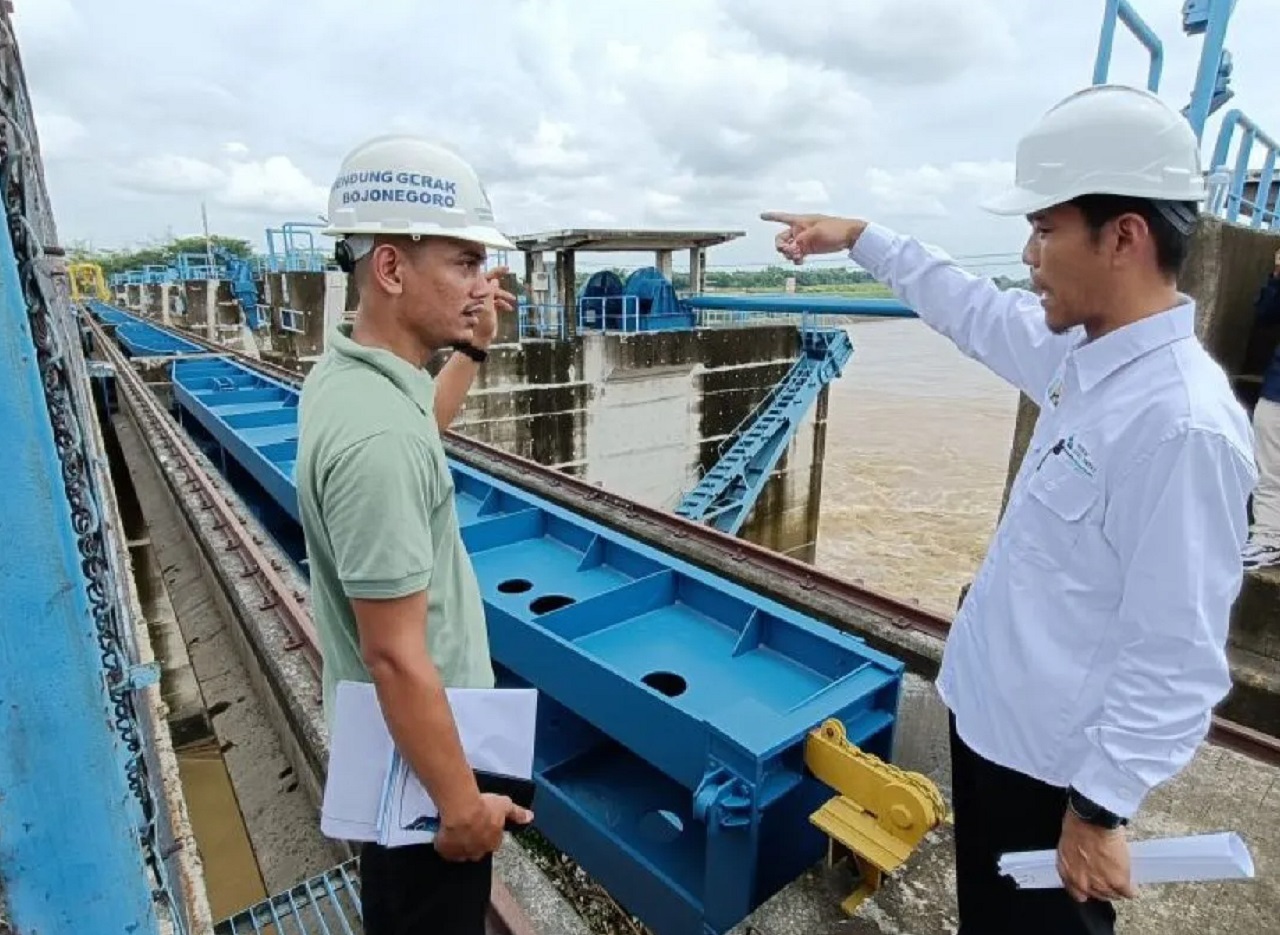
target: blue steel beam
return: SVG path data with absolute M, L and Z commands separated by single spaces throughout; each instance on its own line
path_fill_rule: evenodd
M 45 383 L 40 372 L 50 349 L 36 350 L 6 213 L 0 228 L 0 398 L 0 433 L 16 451 L 8 459 L 0 499 L 6 548 L 0 550 L 0 806 L 0 887 L 8 906 L 0 928 L 16 932 L 145 933 L 158 931 L 151 880 L 144 865 L 138 825 L 142 815 L 124 777 L 128 753 L 115 729 L 117 714 L 109 696 L 97 624 L 124 623 L 110 618 L 115 592 L 98 593 L 93 604 L 85 571 L 102 561 L 93 501 L 78 504 L 88 515 L 74 518 L 63 481 L 76 464 L 86 472 L 83 436 L 75 420 L 93 416 L 74 409 L 65 372 Z M 57 438 L 71 447 L 63 464 L 45 391 L 59 398 L 61 426 Z M 52 368 L 61 369 L 54 346 Z
M 171 332 L 155 325 L 140 317 L 98 300 L 92 300 L 86 303 L 91 314 L 105 325 L 111 326 L 123 349 L 132 357 L 146 357 L 208 354 L 206 349 Z
M 788 373 L 753 412 L 716 464 L 681 501 L 674 512 L 693 521 L 705 522 L 728 534 L 736 535 L 749 516 L 783 452 L 798 429 L 803 417 L 824 387 L 839 375 L 854 349 L 844 329 L 803 330 L 801 355 Z
M 912 318 L 918 317 L 915 312 L 895 298 L 780 293 L 743 295 L 704 294 L 686 297 L 680 301 L 691 309 L 738 311 L 745 313 L 773 312 L 822 315 L 847 315 Z
M 862 641 L 452 459 L 457 513 L 482 592 L 495 665 L 503 685 L 533 685 L 541 691 L 536 767 L 538 828 L 660 935 L 704 935 L 726 931 L 823 855 L 826 844 L 807 817 L 834 793 L 803 769 L 804 737 L 827 717 L 842 719 L 854 744 L 887 760 L 891 754 L 904 663 L 871 649 Z M 290 516 L 297 516 L 293 460 L 296 455 L 298 389 L 228 359 L 172 362 L 174 397 L 184 419 L 195 418 Z

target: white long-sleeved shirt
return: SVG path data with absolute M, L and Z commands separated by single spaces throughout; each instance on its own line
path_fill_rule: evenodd
M 1208 732 L 1212 709 L 1232 686 L 1225 650 L 1230 610 L 1241 584 L 1248 498 L 1257 479 L 1251 426 L 1224 373 L 1195 337 L 1191 300 L 1088 342 L 1082 328 L 1056 335 L 1047 328 L 1039 299 L 1030 291 L 998 289 L 913 240 L 872 223 L 849 254 L 932 327 L 1039 403 L 1041 413 L 993 541 L 950 631 L 937 687 L 965 743 L 988 760 L 1059 787 L 1071 787 L 1120 816 L 1132 817 L 1149 791 L 1184 768 Z

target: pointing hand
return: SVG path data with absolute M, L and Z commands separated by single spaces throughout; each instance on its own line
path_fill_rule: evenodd
M 778 222 L 788 226 L 775 237 L 775 244 L 779 252 L 794 263 L 801 264 L 807 255 L 849 251 L 867 224 L 863 221 L 816 214 L 799 215 L 780 212 L 766 212 L 760 215 L 762 220 Z

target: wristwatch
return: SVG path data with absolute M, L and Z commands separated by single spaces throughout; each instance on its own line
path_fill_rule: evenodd
M 1128 824 L 1128 820 L 1117 815 L 1094 802 L 1073 788 L 1068 790 L 1068 806 L 1074 814 L 1084 822 L 1109 830 L 1113 830 Z
M 488 355 L 487 351 L 476 347 L 468 342 L 460 342 L 452 346 L 455 350 L 462 353 L 477 363 L 484 363 L 487 359 Z

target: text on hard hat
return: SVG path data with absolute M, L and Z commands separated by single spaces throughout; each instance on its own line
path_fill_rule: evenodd
M 376 170 L 353 171 L 338 177 L 333 186 L 334 193 L 342 189 L 341 200 L 343 204 L 366 202 L 390 202 L 413 203 L 448 208 L 456 206 L 457 185 L 455 181 L 418 173 L 385 169 Z

